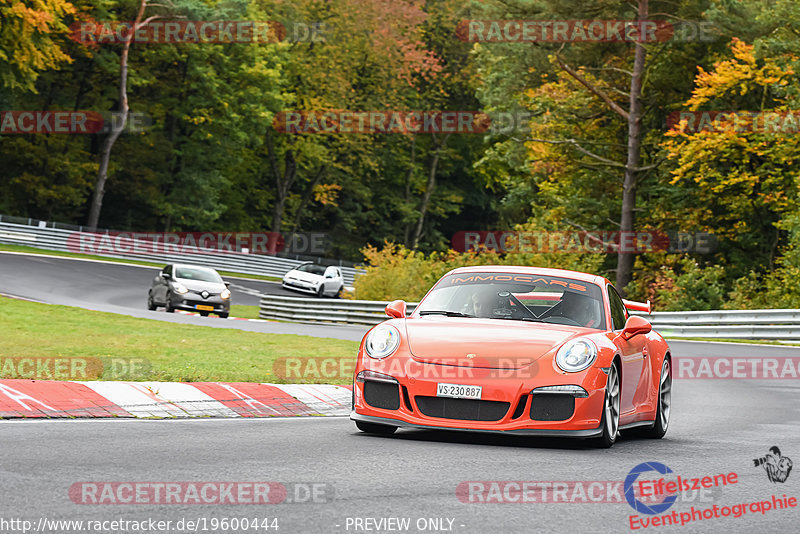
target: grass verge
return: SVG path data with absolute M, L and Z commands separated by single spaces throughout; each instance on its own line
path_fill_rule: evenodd
M 128 259 L 113 258 L 102 256 L 49 250 L 20 245 L 0 244 L 0 251 L 17 252 L 32 254 L 38 254 L 92 260 L 100 260 L 115 263 L 132 264 L 159 268 L 163 268 L 165 264 Z M 247 278 L 269 281 L 282 281 L 279 277 L 239 273 L 228 271 L 218 271 L 221 276 Z
M 259 319 L 259 306 L 251 305 L 237 305 L 231 304 L 230 316 L 234 317 L 252 319 Z
M 21 359 L 58 359 L 68 361 L 89 360 L 88 368 L 92 368 L 92 362 L 103 361 L 102 374 L 84 377 L 71 371 L 51 377 L 55 379 L 80 380 L 98 378 L 104 380 L 201 381 L 296 382 L 349 384 L 353 376 L 334 376 L 323 379 L 281 379 L 282 358 L 355 360 L 359 343 L 351 341 L 282 334 L 271 334 L 179 324 L 130 317 L 69 307 L 36 303 L 0 297 L 0 323 L 2 327 L 0 338 L 0 378 L 51 378 L 47 376 L 19 375 Z M 136 362 L 135 372 L 124 371 L 131 362 Z

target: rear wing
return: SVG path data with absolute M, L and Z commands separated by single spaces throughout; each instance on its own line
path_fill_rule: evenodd
M 652 306 L 650 300 L 645 303 L 631 301 L 623 299 L 624 305 L 628 311 L 637 311 L 644 312 L 648 314 L 652 313 Z

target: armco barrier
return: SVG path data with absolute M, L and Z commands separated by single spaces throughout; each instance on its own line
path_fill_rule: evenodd
M 294 322 L 313 323 L 341 323 L 359 325 L 374 325 L 386 319 L 384 308 L 389 302 L 336 299 L 302 298 L 270 295 L 262 295 L 259 316 L 263 319 L 281 320 Z M 417 303 L 407 303 L 407 311 L 409 315 L 415 308 Z
M 705 338 L 783 340 L 800 340 L 800 310 L 761 310 L 682 312 L 657 312 L 649 315 L 636 313 L 647 318 L 662 335 L 671 338 Z M 352 300 L 305 298 L 265 295 L 261 297 L 260 318 L 305 323 L 338 323 L 358 325 L 373 325 L 387 319 L 384 309 L 388 302 Z M 417 303 L 407 303 L 407 311 L 410 315 Z
M 341 265 L 341 262 L 299 256 L 294 259 L 285 257 L 237 253 L 210 253 L 200 248 L 197 253 L 179 254 L 139 253 L 111 253 L 93 254 L 99 256 L 120 259 L 130 259 L 164 264 L 175 263 L 186 263 L 205 266 L 225 271 L 265 276 L 281 277 L 294 267 L 306 261 L 315 261 L 331 265 L 340 265 L 346 286 L 352 286 L 356 271 L 353 267 Z M 83 233 L 79 227 L 73 229 L 57 228 L 55 223 L 32 220 L 27 220 L 0 215 L 0 243 L 24 245 L 47 250 L 70 252 L 67 243 L 67 239 L 77 233 Z M 8 222 L 11 218 L 14 222 Z

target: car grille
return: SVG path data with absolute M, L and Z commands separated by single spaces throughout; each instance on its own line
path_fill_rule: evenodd
M 533 393 L 532 398 L 530 416 L 532 420 L 545 421 L 562 421 L 571 418 L 574 412 L 575 400 L 571 395 L 547 393 Z
M 367 380 L 364 384 L 364 399 L 367 404 L 373 407 L 377 408 L 395 410 L 399 409 L 400 405 L 400 401 L 399 388 L 398 384 L 385 382 L 380 382 Z
M 486 421 L 496 421 L 502 419 L 509 410 L 510 403 L 497 401 L 447 398 L 443 397 L 416 396 L 415 400 L 418 408 L 425 415 L 430 417 L 465 420 Z

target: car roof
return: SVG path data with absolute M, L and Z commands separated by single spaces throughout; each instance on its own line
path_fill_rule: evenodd
M 484 265 L 480 266 L 472 266 L 456 268 L 446 274 L 474 273 L 491 271 L 492 272 L 533 275 L 550 276 L 568 278 L 598 285 L 603 285 L 610 282 L 605 278 L 597 275 L 575 271 L 566 270 L 525 266 L 491 265 Z

